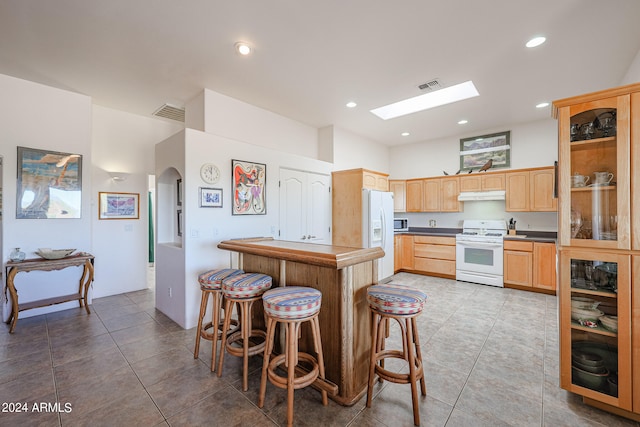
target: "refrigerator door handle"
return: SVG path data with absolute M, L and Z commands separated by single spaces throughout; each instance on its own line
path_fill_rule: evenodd
M 386 219 L 384 210 L 381 206 L 380 211 L 380 215 L 382 223 L 382 237 L 381 246 L 385 251 L 387 245 L 386 238 Z

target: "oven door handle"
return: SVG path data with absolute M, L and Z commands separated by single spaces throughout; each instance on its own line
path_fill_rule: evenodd
M 463 242 L 459 241 L 455 244 L 467 247 L 478 247 L 487 248 L 491 247 L 498 248 L 504 247 L 502 243 L 496 243 L 474 242 Z

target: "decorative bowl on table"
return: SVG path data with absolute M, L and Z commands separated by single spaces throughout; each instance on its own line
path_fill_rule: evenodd
M 594 328 L 598 326 L 598 321 L 600 317 L 604 315 L 604 313 L 598 309 L 582 308 L 572 307 L 571 312 L 571 318 L 579 323 L 583 326 Z
M 57 249 L 43 248 L 39 248 L 35 253 L 39 256 L 43 258 L 51 260 L 64 258 L 72 254 L 76 249 Z

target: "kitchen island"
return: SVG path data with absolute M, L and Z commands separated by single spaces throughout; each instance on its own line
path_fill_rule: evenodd
M 366 289 L 377 280 L 378 259 L 385 255 L 381 248 L 358 248 L 295 242 L 274 240 L 270 238 L 254 238 L 222 241 L 217 247 L 239 253 L 239 267 L 246 271 L 267 274 L 273 278 L 273 286 L 308 286 L 322 291 L 322 305 L 319 316 L 327 381 L 337 384 L 337 393 L 330 397 L 339 404 L 347 406 L 353 405 L 366 393 L 370 352 L 370 316 L 366 298 Z M 303 328 L 299 350 L 313 353 L 310 330 Z M 257 326 L 263 324 L 261 305 L 256 304 L 253 316 Z

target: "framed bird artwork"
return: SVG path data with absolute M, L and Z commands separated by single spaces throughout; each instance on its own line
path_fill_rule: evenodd
M 510 131 L 506 131 L 497 133 L 460 139 L 460 170 L 464 172 L 479 171 L 477 172 L 487 171 L 491 169 L 510 167 Z

